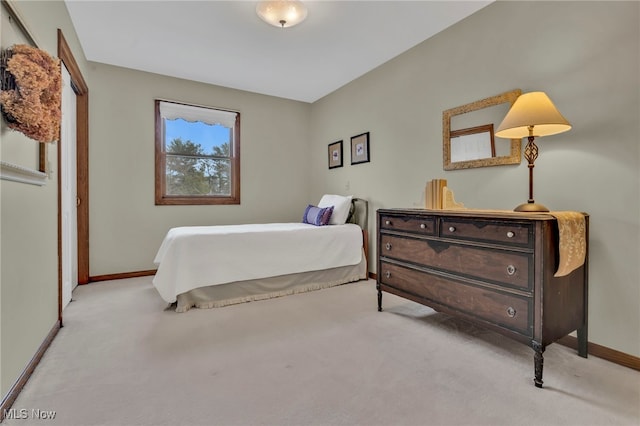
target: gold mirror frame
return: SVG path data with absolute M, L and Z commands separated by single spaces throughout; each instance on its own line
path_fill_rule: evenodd
M 447 110 L 443 112 L 443 166 L 444 170 L 454 170 L 472 168 L 514 164 L 520 164 L 521 160 L 521 139 L 511 139 L 509 155 L 456 162 L 451 162 L 451 118 L 455 116 L 502 104 L 507 103 L 511 106 L 520 95 L 522 90 L 516 89 L 501 94 Z M 502 120 L 503 116 L 497 119 Z

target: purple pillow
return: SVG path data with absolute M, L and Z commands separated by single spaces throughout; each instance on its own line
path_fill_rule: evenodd
M 317 207 L 312 205 L 308 205 L 304 213 L 302 222 L 318 226 L 328 225 L 333 211 L 333 206 L 331 206 L 324 208 Z

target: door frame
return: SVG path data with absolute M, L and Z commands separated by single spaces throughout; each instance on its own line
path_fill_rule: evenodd
M 58 56 L 70 73 L 72 86 L 76 94 L 76 128 L 77 154 L 76 158 L 78 207 L 77 208 L 78 284 L 87 284 L 89 280 L 89 192 L 88 181 L 89 165 L 88 161 L 89 133 L 89 90 L 70 48 L 61 29 L 57 29 L 58 41 Z M 62 327 L 62 206 L 61 195 L 62 191 L 61 174 L 61 141 L 57 145 L 58 213 L 58 318 Z M 42 168 L 46 166 L 46 158 L 41 154 L 40 159 Z

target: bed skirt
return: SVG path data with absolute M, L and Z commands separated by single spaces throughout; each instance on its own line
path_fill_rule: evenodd
M 278 297 L 322 289 L 362 280 L 368 278 L 367 263 L 364 254 L 360 263 L 356 265 L 341 267 L 318 271 L 299 273 L 267 278 L 235 282 L 198 288 L 178 295 L 176 303 L 170 306 L 175 306 L 175 312 L 185 312 L 193 307 L 206 309 Z

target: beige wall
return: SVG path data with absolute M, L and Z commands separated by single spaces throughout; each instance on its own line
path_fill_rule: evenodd
M 527 164 L 443 172 L 442 164 L 442 111 L 516 88 L 529 91 L 545 90 L 574 127 L 571 131 L 539 140 L 540 154 L 535 167 L 535 199 L 555 210 L 576 210 L 590 213 L 590 266 L 589 341 L 640 357 L 640 236 L 639 67 L 639 2 L 497 2 L 312 105 L 311 117 L 312 193 L 316 196 L 326 191 L 347 192 L 370 199 L 372 214 L 370 224 L 376 223 L 373 214 L 377 208 L 422 206 L 422 192 L 426 181 L 437 177 L 447 179 L 458 200 L 473 208 L 510 209 L 527 200 Z M 330 170 L 321 159 L 329 143 L 343 138 L 348 147 L 350 136 L 371 131 L 371 163 Z
M 582 210 L 591 213 L 590 314 L 590 341 L 640 357 L 639 258 L 640 235 L 639 66 L 639 4 L 635 2 L 496 3 L 312 105 L 107 66 L 85 62 L 63 2 L 20 2 L 20 9 L 45 50 L 56 53 L 56 28 L 62 27 L 90 87 L 90 214 L 91 276 L 152 269 L 155 252 L 168 228 L 180 225 L 299 220 L 302 206 L 319 198 L 324 192 L 351 193 L 370 200 L 372 236 L 376 208 L 421 206 L 424 183 L 431 178 L 444 177 L 468 207 L 509 209 L 526 199 L 527 174 L 525 165 L 446 172 L 442 170 L 441 111 L 515 88 L 546 91 L 574 127 L 570 132 L 540 140 L 541 155 L 536 164 L 536 198 L 554 209 Z M 1 392 L 5 395 L 57 319 L 57 182 L 55 176 L 42 188 L 0 180 L 1 209 L 0 354 Z M 242 204 L 238 206 L 155 206 L 153 199 L 153 99 L 157 97 L 235 109 L 242 113 Z M 349 166 L 349 136 L 371 131 L 371 163 Z M 345 168 L 327 170 L 327 144 L 340 139 L 345 139 Z M 50 160 L 56 165 L 55 146 L 49 148 Z
M 299 220 L 307 203 L 317 200 L 308 199 L 310 180 L 307 172 L 312 159 L 308 153 L 309 104 L 110 66 L 92 63 L 90 73 L 92 83 L 90 101 L 90 276 L 154 269 L 153 259 L 166 233 L 171 227 L 189 225 L 209 225 Z M 241 204 L 229 206 L 154 206 L 154 102 L 156 98 L 217 107 L 239 111 L 241 115 Z
M 0 181 L 0 228 L 1 232 L 0 289 L 0 387 L 2 397 L 9 391 L 58 319 L 58 292 L 57 223 L 58 219 L 57 204 L 57 144 L 48 144 L 47 149 L 52 166 L 52 178 L 47 180 L 45 186 L 36 186 L 4 180 Z M 42 49 L 57 57 L 57 28 L 62 29 L 79 65 L 84 72 L 85 62 L 65 6 L 62 2 L 21 2 L 13 2 Z M 2 124 L 0 151 L 4 159 L 5 149 L 14 132 L 6 129 L 3 119 Z M 37 163 L 34 158 L 32 168 L 36 167 Z M 31 140 L 23 143 L 36 143 Z M 14 153 L 5 153 L 11 157 Z

